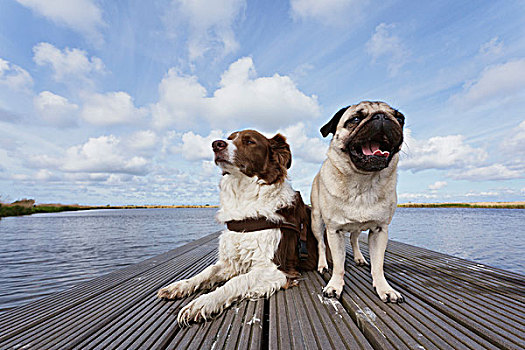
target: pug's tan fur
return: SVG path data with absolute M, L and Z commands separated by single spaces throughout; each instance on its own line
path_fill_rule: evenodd
M 344 232 L 350 232 L 352 249 L 354 253 L 354 261 L 359 265 L 367 264 L 359 248 L 358 237 L 361 231 L 369 230 L 368 237 L 373 284 L 379 297 L 386 302 L 402 302 L 403 298 L 400 293 L 393 289 L 386 280 L 383 272 L 384 256 L 388 240 L 388 227 L 394 214 L 397 204 L 396 186 L 399 151 L 402 141 L 402 130 L 405 117 L 385 103 L 366 101 L 341 110 L 322 130 L 323 137 L 330 133 L 334 134 L 325 160 L 313 183 L 311 194 L 313 231 L 319 243 L 319 259 L 318 268 L 320 272 L 327 268 L 326 249 L 323 237 L 326 228 L 327 238 L 333 261 L 333 275 L 323 291 L 327 297 L 340 297 L 344 284 L 345 246 Z M 374 118 L 379 119 L 380 114 L 382 124 L 375 123 L 389 128 L 390 134 L 376 137 L 395 138 L 391 145 L 387 143 L 386 149 L 391 146 L 388 158 L 369 159 L 385 163 L 383 169 L 370 171 L 357 166 L 349 155 L 349 149 L 355 147 L 352 142 L 360 138 Z M 362 118 L 358 123 L 356 114 Z

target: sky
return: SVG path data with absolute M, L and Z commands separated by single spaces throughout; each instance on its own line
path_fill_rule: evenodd
M 220 172 L 213 162 L 211 142 L 240 129 L 253 128 L 270 137 L 279 132 L 286 136 L 294 155 L 288 179 L 309 203 L 310 186 L 325 157 L 329 139 L 323 139 L 319 130 L 340 108 L 366 100 L 383 100 L 406 115 L 405 136 L 398 172 L 398 202 L 516 201 L 525 199 L 525 1 L 516 1 L 272 0 L 203 0 L 121 1 L 75 0 L 4 0 L 0 2 L 0 201 L 34 198 L 39 203 L 75 203 L 92 205 L 155 204 L 217 204 Z

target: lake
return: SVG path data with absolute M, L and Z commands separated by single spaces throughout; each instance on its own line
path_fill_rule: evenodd
M 221 229 L 214 219 L 217 208 L 181 208 L 171 209 L 95 210 L 3 218 L 0 221 L 0 312 L 73 286 L 81 282 L 138 262 L 167 251 Z M 513 209 L 427 208 L 398 208 L 391 225 L 389 235 L 391 239 L 445 253 L 525 275 L 523 259 L 525 244 L 525 210 Z

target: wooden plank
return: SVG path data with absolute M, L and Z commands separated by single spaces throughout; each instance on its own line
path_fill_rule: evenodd
M 180 257 L 185 254 L 190 264 L 198 261 L 201 257 L 211 253 L 216 249 L 216 242 L 210 244 L 210 240 L 216 239 L 216 236 L 174 251 L 163 259 L 152 259 L 146 264 L 141 264 L 135 269 L 127 269 L 129 276 L 120 279 L 120 285 L 111 280 L 108 287 L 103 288 L 104 293 L 92 293 L 88 291 L 89 296 L 80 305 L 74 296 L 70 306 L 63 307 L 59 312 L 55 312 L 53 316 L 41 318 L 30 325 L 25 325 L 23 331 L 11 332 L 1 337 L 5 339 L 10 338 L 8 342 L 0 342 L 0 346 L 11 346 L 20 345 L 21 340 L 26 344 L 45 346 L 49 348 L 67 339 L 74 339 L 73 343 L 80 340 L 106 324 L 111 322 L 121 313 L 128 309 L 133 302 L 152 296 L 156 291 L 157 285 L 167 283 L 173 279 L 173 269 L 183 271 L 188 265 L 179 265 L 186 260 Z M 6 318 L 10 315 L 15 322 L 20 313 L 16 310 L 11 313 L 7 313 Z M 107 278 L 96 279 L 100 283 L 107 282 Z M 68 297 L 61 294 L 67 302 Z M 75 337 L 79 332 L 82 336 Z
M 389 266 L 385 266 L 387 277 L 392 286 L 404 295 L 406 302 L 400 305 L 383 303 L 372 288 L 372 280 L 368 268 L 355 266 L 353 260 L 349 255 L 347 262 L 347 267 L 350 277 L 347 283 L 348 295 L 344 294 L 343 301 L 347 298 L 354 299 L 353 303 L 358 304 L 360 308 L 352 310 L 351 314 L 361 326 L 364 332 L 368 334 L 372 342 L 389 340 L 387 341 L 394 342 L 393 347 L 404 347 L 403 342 L 407 342 L 409 338 L 399 339 L 395 327 L 401 327 L 415 337 L 411 344 L 411 348 L 419 348 L 424 343 L 429 348 L 452 348 L 456 349 L 469 348 L 475 349 L 484 347 L 490 349 L 490 344 L 485 342 L 474 334 L 458 331 L 463 329 L 457 322 L 451 325 L 439 321 L 439 313 L 431 312 L 434 310 L 425 308 L 425 300 L 419 300 L 409 287 L 405 288 L 406 284 L 400 284 L 388 274 Z M 471 341 L 472 337 L 480 342 Z M 371 303 L 375 307 L 368 307 Z
M 506 278 L 501 281 L 494 277 L 500 275 L 499 270 L 489 278 L 495 278 L 488 287 L 482 278 L 483 274 L 467 280 L 466 274 L 455 274 L 451 270 L 445 271 L 443 265 L 450 264 L 452 259 L 456 269 L 478 265 L 470 262 L 397 242 L 389 246 L 385 261 L 385 274 L 392 285 L 406 295 L 409 302 L 405 305 L 429 306 L 435 315 L 439 315 L 439 321 L 428 319 L 422 323 L 426 326 L 431 324 L 433 333 L 437 334 L 441 331 L 446 330 L 441 339 L 450 343 L 453 338 L 472 348 L 521 348 L 525 347 L 523 332 L 524 327 L 523 304 L 512 300 L 512 296 L 516 293 L 523 295 L 525 291 L 517 284 L 513 284 L 511 289 L 494 290 L 494 284 L 508 285 L 509 278 L 516 279 L 521 276 L 506 272 L 500 274 Z M 482 297 L 488 293 L 495 296 L 508 296 L 506 304 L 500 305 L 489 303 Z M 364 271 L 353 267 L 350 257 L 347 263 L 352 271 Z M 371 284 L 371 279 L 367 270 L 366 274 L 362 274 L 362 280 L 367 279 Z M 368 257 L 366 242 L 362 246 L 364 255 Z M 461 331 L 465 337 L 451 331 L 451 327 Z M 509 303 L 513 303 L 512 312 L 506 312 Z M 400 315 L 394 315 L 393 319 L 399 319 Z M 431 255 L 431 259 L 421 257 Z M 351 252 L 351 247 L 347 246 L 348 251 Z M 453 336 L 448 338 L 447 333 Z M 412 303 L 413 298 L 416 302 Z
M 277 293 L 269 299 L 239 302 L 211 321 L 182 328 L 176 323 L 176 315 L 181 308 L 200 294 L 173 301 L 158 300 L 155 293 L 159 288 L 175 280 L 191 277 L 216 261 L 218 238 L 217 233 L 143 262 L 79 285 L 71 289 L 4 313 L 0 315 L 0 349 L 30 348 L 61 349 L 240 349 L 422 349 L 525 349 L 525 306 L 525 283 L 522 276 L 398 242 L 390 242 L 385 260 L 385 273 L 390 283 L 404 295 L 407 301 L 399 305 L 382 303 L 373 290 L 369 268 L 355 266 L 348 244 L 344 292 L 340 301 L 322 297 L 321 289 L 330 276 L 311 272 L 305 273 L 298 286 Z M 362 242 L 363 254 L 368 257 L 367 244 Z
M 138 301 L 124 313 L 116 319 L 94 333 L 81 344 L 77 348 L 89 349 L 98 342 L 96 349 L 106 349 L 110 344 L 114 347 L 118 347 L 125 348 L 138 343 L 141 347 L 143 342 L 149 342 L 162 334 L 162 330 L 169 327 L 170 323 L 176 323 L 176 313 L 181 307 L 181 300 L 171 301 L 162 301 L 157 299 L 155 295 L 156 289 L 143 300 Z M 178 278 L 187 278 L 201 271 L 216 260 L 215 254 L 211 253 L 200 261 L 180 273 L 177 269 L 172 269 L 173 273 L 177 273 Z
M 343 307 L 337 300 L 324 298 L 321 293 L 321 279 L 317 272 L 304 273 L 298 286 L 279 292 L 269 300 L 269 309 L 270 313 L 269 324 L 269 349 L 372 349 L 370 345 Z

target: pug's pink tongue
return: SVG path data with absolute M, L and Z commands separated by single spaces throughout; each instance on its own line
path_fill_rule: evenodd
M 362 145 L 362 150 L 363 154 L 370 156 L 371 155 L 388 157 L 389 156 L 389 152 L 387 151 L 383 151 L 379 149 L 379 144 L 375 142 L 372 142 Z

